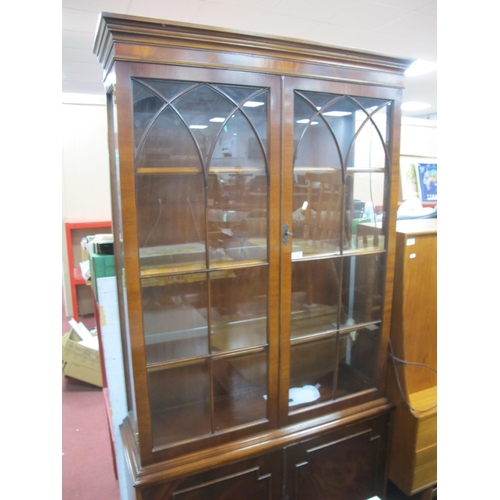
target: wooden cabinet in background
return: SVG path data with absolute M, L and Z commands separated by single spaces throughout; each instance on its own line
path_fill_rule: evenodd
M 410 364 L 396 361 L 396 373 L 392 365 L 389 366 L 389 377 L 388 394 L 396 405 L 393 420 L 389 464 L 389 479 L 408 496 L 429 492 L 436 486 L 437 478 L 437 219 L 424 219 L 397 222 L 397 241 L 391 336 L 391 343 L 394 356 Z
M 102 14 L 95 42 L 95 52 L 103 66 L 107 93 L 115 259 L 130 414 L 121 427 L 135 499 L 198 498 L 296 498 L 346 498 L 358 500 L 384 495 L 388 415 L 392 406 L 386 396 L 387 345 L 389 340 L 398 188 L 397 169 L 403 76 L 410 61 L 299 42 L 157 20 Z M 358 235 L 357 225 L 366 204 L 377 209 L 377 218 Z

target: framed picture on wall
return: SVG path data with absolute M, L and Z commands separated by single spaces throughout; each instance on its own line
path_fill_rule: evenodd
M 401 202 L 413 197 L 417 197 L 423 202 L 437 202 L 437 159 L 435 158 L 427 158 L 401 155 L 400 160 L 400 174 Z M 422 185 L 425 188 L 422 190 Z M 425 171 L 428 172 L 426 176 Z M 431 167 L 433 164 L 434 168 Z
M 432 163 L 418 163 L 417 168 L 421 202 L 437 202 L 437 162 Z

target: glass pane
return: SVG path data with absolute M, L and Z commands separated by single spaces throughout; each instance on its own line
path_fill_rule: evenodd
M 262 345 L 267 343 L 267 318 L 268 266 L 228 271 L 215 271 L 210 274 L 211 308 L 211 339 L 213 352 L 224 351 L 244 347 Z
M 266 418 L 267 414 L 266 392 L 267 382 L 267 353 L 257 353 L 241 356 L 214 360 L 212 365 L 214 381 L 214 409 L 215 429 L 218 430 L 240 425 Z
M 226 261 L 256 260 L 267 261 L 267 241 L 268 225 L 267 202 L 268 198 L 267 177 L 264 173 L 260 174 L 220 174 L 209 176 L 209 200 L 217 200 L 213 204 L 216 208 L 209 208 L 208 213 L 210 256 L 210 266 L 215 267 Z
M 381 102 L 376 102 L 366 110 L 371 116 L 370 120 L 368 114 L 363 110 L 354 111 L 355 128 L 357 133 L 354 144 L 354 148 L 350 153 L 354 157 L 349 161 L 348 166 L 357 168 L 368 169 L 385 169 L 387 160 L 386 155 L 385 144 L 387 133 L 387 106 L 375 111 Z
M 156 371 L 148 373 L 149 398 L 150 398 L 154 447 L 200 436 L 211 432 L 210 415 L 210 390 L 208 362 L 203 361 Z
M 296 175 L 297 180 L 294 184 L 294 206 L 300 205 L 294 211 L 292 217 L 293 223 L 292 258 L 301 258 L 307 256 L 319 254 L 338 254 L 342 245 L 346 243 L 349 237 L 346 231 L 342 231 L 342 211 L 343 189 L 342 176 L 340 171 L 323 173 L 306 172 L 300 175 Z
M 269 90 L 260 91 L 254 87 L 241 87 L 225 85 L 214 85 L 214 87 L 225 94 L 229 98 L 233 100 L 239 105 L 243 104 L 240 109 L 254 129 L 257 135 L 254 139 L 259 139 L 264 146 L 264 149 L 267 157 L 267 122 L 268 108 Z M 254 153 L 250 150 L 257 145 L 258 141 L 254 142 L 251 136 L 247 146 L 250 159 Z M 233 117 L 225 125 L 232 126 Z
M 291 334 L 292 339 L 325 332 L 331 331 L 336 327 L 338 320 L 338 306 L 340 271 L 340 259 L 325 259 L 323 260 L 299 261 L 292 263 L 292 279 Z
M 187 92 L 171 103 L 186 123 L 195 138 L 202 155 L 205 164 L 207 164 L 212 150 L 219 136 L 223 122 L 230 117 L 235 110 L 235 106 L 225 98 L 208 85 L 201 85 Z M 221 118 L 225 119 L 221 122 Z
M 143 136 L 148 126 L 152 125 L 152 120 L 160 111 L 165 102 L 149 90 L 143 86 L 133 82 L 133 100 L 134 98 L 133 112 L 134 138 L 135 150 L 137 153 L 137 148 L 143 139 Z
M 177 270 L 180 267 L 206 268 L 205 243 L 205 211 L 203 174 L 187 175 L 137 175 L 137 223 L 141 270 L 143 274 Z
M 178 115 L 171 107 L 166 107 L 152 123 L 151 127 L 147 129 L 141 138 L 141 143 L 138 145 L 136 163 L 136 168 L 167 168 L 171 169 L 180 168 L 192 168 L 202 171 L 200 154 L 194 136 L 190 130 L 183 124 Z M 154 117 L 150 115 L 149 121 Z
M 238 105 L 239 105 L 244 101 L 248 99 L 258 91 L 255 87 L 250 87 L 230 85 L 217 84 L 213 86 L 226 95 L 231 99 Z M 262 96 L 257 100 L 262 101 Z
M 133 79 L 132 84 L 134 107 L 134 138 L 136 150 L 143 139 L 143 135 L 149 125 L 153 125 L 152 121 L 159 111 L 168 104 L 168 102 L 181 92 L 194 85 L 192 83 L 163 80 L 155 80 L 145 79 L 139 80 Z M 157 126 L 157 130 L 156 134 L 161 133 L 161 126 Z M 165 120 L 167 116 L 172 116 L 167 114 L 161 119 Z
M 342 325 L 348 325 L 381 320 L 382 314 L 382 296 L 383 274 L 385 266 L 385 254 L 373 254 L 371 255 L 361 255 L 344 259 L 342 301 L 347 307 L 347 316 L 346 320 L 342 319 Z
M 149 364 L 204 355 L 208 353 L 206 276 L 204 272 L 194 274 L 178 275 L 142 281 L 143 320 L 145 337 L 147 363 Z M 164 281 L 163 286 L 148 286 L 153 282 Z
M 267 159 L 267 90 L 251 101 L 253 107 L 245 106 L 233 114 L 223 127 L 214 147 L 209 170 L 208 197 L 209 244 L 217 256 L 222 253 L 229 260 L 267 260 L 267 229 L 268 219 L 267 214 L 268 196 Z M 234 98 L 247 98 L 248 88 L 218 86 Z M 220 264 L 215 259 L 210 259 L 211 268 Z
M 295 175 L 300 175 L 302 170 L 316 168 L 320 169 L 329 168 L 341 168 L 342 165 L 338 146 L 330 129 L 324 119 L 317 115 L 317 110 L 311 104 L 305 101 L 300 95 L 296 94 L 294 100 L 294 171 Z
M 340 360 L 338 376 L 337 393 L 337 398 L 374 387 L 377 370 L 377 363 L 380 338 L 380 328 L 376 325 L 371 325 L 367 327 L 341 336 L 340 343 Z
M 143 84 L 141 85 L 146 85 L 150 87 L 156 91 L 162 97 L 164 102 L 167 103 L 188 89 L 198 85 L 197 83 L 168 80 L 143 79 L 139 81 Z
M 376 99 L 346 96 L 331 94 L 301 91 L 295 95 L 295 125 L 294 140 L 298 140 L 302 132 L 299 126 L 313 130 L 318 134 L 321 128 L 321 148 L 316 147 L 317 151 L 313 151 L 313 140 L 304 135 L 304 139 L 311 144 L 303 151 L 298 150 L 295 165 L 300 168 L 307 164 L 304 160 L 306 151 L 310 151 L 309 156 L 310 160 L 319 155 L 324 158 L 321 164 L 315 165 L 332 166 L 338 168 L 342 165 L 348 167 L 382 169 L 386 168 L 386 155 L 384 145 L 387 139 L 388 120 L 387 115 L 390 102 Z
M 333 399 L 333 392 L 334 370 L 336 356 L 335 339 L 334 337 L 323 340 L 299 344 L 291 346 L 290 371 L 289 410 L 291 410 L 304 405 L 317 403 Z
M 220 168 L 226 168 L 228 172 L 239 172 L 243 168 L 251 168 L 247 175 L 255 170 L 265 172 L 266 166 L 266 153 L 265 148 L 266 144 L 265 137 L 262 140 L 256 133 L 255 127 L 265 122 L 267 118 L 267 106 L 263 105 L 262 109 L 258 108 L 252 112 L 248 113 L 240 110 L 236 111 L 223 126 L 214 146 L 213 153 L 211 159 L 211 166 L 212 172 L 218 172 Z M 254 117 L 256 123 L 250 122 L 248 117 L 259 113 Z M 260 128 L 266 128 L 261 125 Z
M 384 215 L 386 211 L 384 204 L 384 190 L 385 174 L 381 172 L 375 173 L 363 173 L 357 172 L 347 174 L 347 197 L 346 228 L 351 229 L 350 248 L 360 250 L 374 248 L 385 249 L 385 243 L 384 236 L 385 232 L 385 224 Z

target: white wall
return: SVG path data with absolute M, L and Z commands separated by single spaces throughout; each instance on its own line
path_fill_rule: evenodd
M 437 158 L 437 120 L 418 118 L 402 117 L 400 154 L 403 156 L 409 156 Z
M 73 315 L 69 285 L 66 244 L 64 229 L 64 221 L 68 218 L 86 220 L 111 220 L 111 210 L 107 134 L 107 126 L 105 97 L 96 95 L 63 94 L 62 99 L 62 205 L 63 284 L 67 316 Z

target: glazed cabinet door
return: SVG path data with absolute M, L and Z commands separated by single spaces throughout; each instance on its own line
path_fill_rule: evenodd
M 144 401 L 136 406 L 142 459 L 147 461 L 152 450 L 165 459 L 277 425 L 277 342 L 270 333 L 278 330 L 278 308 L 279 188 L 279 109 L 279 78 L 251 76 L 240 73 L 142 65 L 128 65 L 128 86 L 117 90 L 117 95 L 127 93 L 132 146 L 130 166 L 126 166 L 121 152 L 122 204 L 135 207 L 136 219 L 129 219 L 126 253 L 129 257 L 126 277 L 132 341 L 136 396 Z
M 391 99 L 378 90 L 376 94 L 365 88 L 311 80 L 288 78 L 285 82 L 285 130 L 283 182 L 283 219 L 292 235 L 283 240 L 282 289 L 290 289 L 290 295 L 283 298 L 282 318 L 283 332 L 281 350 L 283 364 L 281 402 L 284 409 L 282 422 L 294 423 L 368 401 L 380 395 L 378 391 L 383 315 L 383 295 L 386 267 L 386 241 L 389 194 Z

